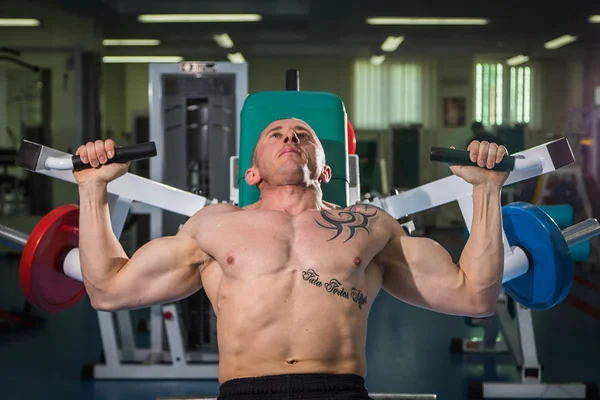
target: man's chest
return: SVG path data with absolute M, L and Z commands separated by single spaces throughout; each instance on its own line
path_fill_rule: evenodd
M 317 266 L 321 269 L 364 269 L 381 249 L 385 246 L 388 238 L 384 228 L 378 220 L 377 209 L 372 210 L 352 211 L 343 210 L 337 211 L 307 212 L 297 216 L 290 216 L 284 213 L 264 211 L 245 211 L 233 213 L 217 221 L 212 221 L 211 225 L 201 237 L 201 246 L 215 258 L 225 272 L 254 273 L 260 272 L 269 273 L 290 267 L 299 268 Z

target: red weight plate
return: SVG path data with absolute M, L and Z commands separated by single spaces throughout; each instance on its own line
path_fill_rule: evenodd
M 63 269 L 64 256 L 72 249 L 78 247 L 78 233 L 79 207 L 75 205 L 63 205 L 53 210 L 41 219 L 30 235 L 22 254 L 20 266 L 20 283 L 25 296 L 31 302 L 43 310 L 49 312 L 58 312 L 66 310 L 78 303 L 86 294 L 84 284 L 64 274 Z
M 348 148 L 348 154 L 352 155 L 356 153 L 356 146 L 357 148 L 356 137 L 355 132 L 350 120 L 347 120 L 347 126 Z

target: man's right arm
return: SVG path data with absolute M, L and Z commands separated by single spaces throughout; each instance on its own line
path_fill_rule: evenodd
M 212 259 L 200 249 L 194 237 L 194 230 L 190 226 L 196 224 L 197 216 L 193 216 L 175 236 L 159 238 L 151 241 L 140 248 L 129 259 L 111 228 L 106 184 L 95 181 L 79 185 L 80 202 L 79 249 L 83 280 L 94 309 L 107 311 L 139 308 L 176 301 L 186 297 L 202 288 L 201 271 Z

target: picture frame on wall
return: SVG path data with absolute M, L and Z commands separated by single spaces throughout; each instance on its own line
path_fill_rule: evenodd
M 462 97 L 447 97 L 443 99 L 443 119 L 445 127 L 461 127 L 466 125 L 466 98 Z

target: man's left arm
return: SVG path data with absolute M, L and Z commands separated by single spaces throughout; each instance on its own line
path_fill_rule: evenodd
M 383 288 L 395 297 L 414 305 L 448 314 L 478 316 L 487 316 L 494 313 L 498 296 L 501 290 L 504 261 L 504 251 L 502 233 L 501 202 L 501 188 L 508 175 L 478 167 L 465 167 L 453 166 L 453 172 L 473 185 L 473 215 L 470 236 L 460 257 L 458 264 L 454 263 L 449 253 L 439 244 L 431 239 L 411 237 L 407 236 L 399 225 L 391 227 L 392 237 L 378 257 L 383 270 Z M 486 158 L 488 167 L 501 160 L 504 150 L 495 146 L 490 148 L 488 157 L 488 145 L 483 143 L 484 151 L 478 148 L 479 143 L 474 143 L 471 149 L 473 160 Z

